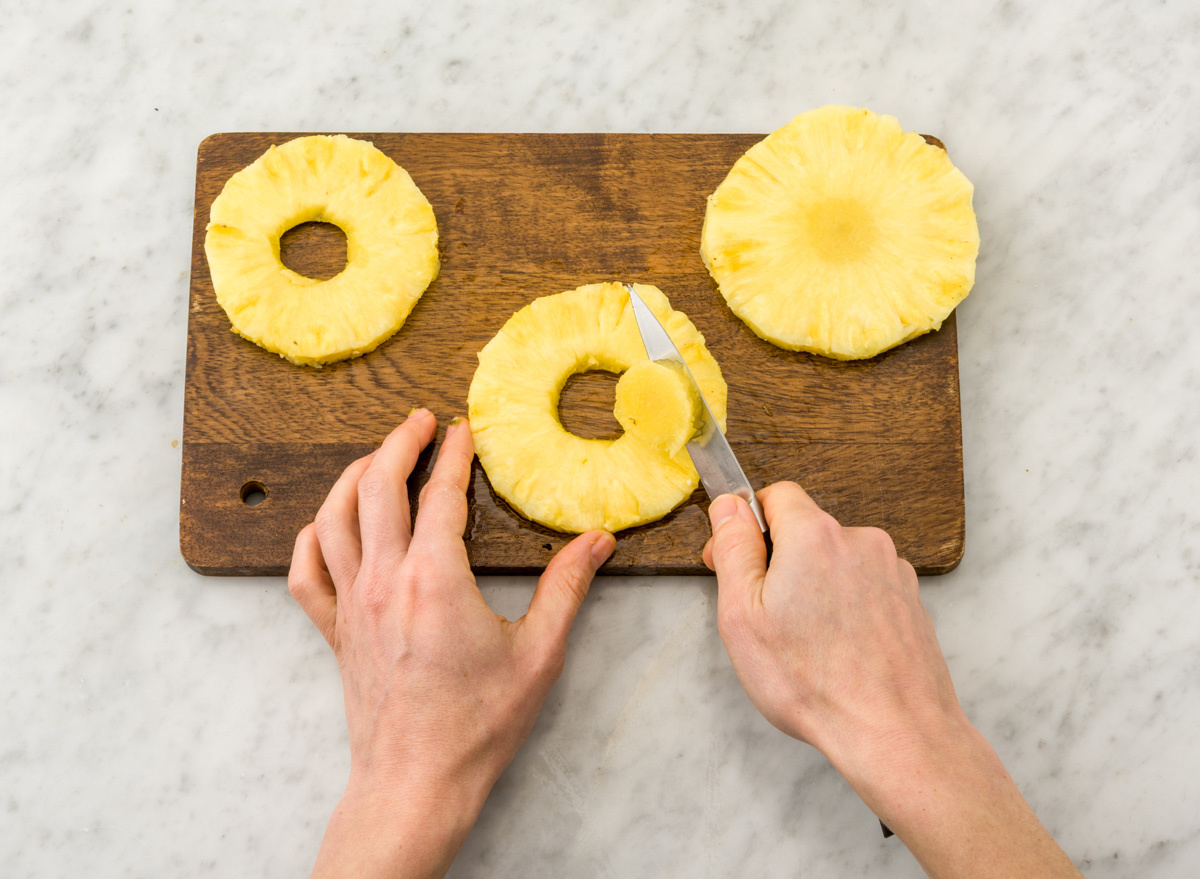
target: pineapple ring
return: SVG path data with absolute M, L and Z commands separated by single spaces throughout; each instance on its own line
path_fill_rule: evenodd
M 973 186 L 940 149 L 913 132 L 905 133 L 895 118 L 849 107 L 828 106 L 805 113 L 749 149 L 708 200 L 701 240 L 701 257 L 733 312 L 759 336 L 777 346 L 845 360 L 868 358 L 938 327 L 973 286 L 980 238 L 972 205 Z
M 626 290 L 619 283 L 602 283 L 537 299 L 514 315 L 479 353 L 479 365 L 469 389 L 468 409 L 477 454 L 495 492 L 525 517 L 562 532 L 582 532 L 594 529 L 615 531 L 657 521 L 687 499 L 698 486 L 698 476 L 684 447 L 672 454 L 647 444 L 630 431 L 613 440 L 583 438 L 565 431 L 557 415 L 560 392 L 570 375 L 595 369 L 620 373 L 648 360 Z M 723 432 L 725 428 L 727 387 L 718 365 L 704 345 L 704 338 L 685 315 L 672 309 L 665 295 L 653 285 L 636 285 L 638 293 L 663 324 L 680 351 Z
M 238 334 L 298 365 L 320 366 L 371 352 L 401 327 L 415 304 L 439 272 L 437 224 L 432 208 L 406 171 L 368 142 L 345 137 L 319 135 L 299 138 L 271 148 L 250 165 L 232 176 L 213 203 L 204 246 L 217 299 Z M 332 223 L 346 233 L 347 265 L 339 275 L 324 281 L 299 275 L 280 262 L 280 237 L 293 226 L 312 221 Z

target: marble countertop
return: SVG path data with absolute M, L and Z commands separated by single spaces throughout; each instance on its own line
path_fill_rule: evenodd
M 0 145 L 0 580 L 7 619 L 0 651 L 0 872 L 7 876 L 295 876 L 306 873 L 348 769 L 340 690 L 333 658 L 278 579 L 203 579 L 181 562 L 177 538 L 186 309 L 196 145 L 209 133 L 232 130 L 459 131 L 768 131 L 825 102 L 864 105 L 941 136 L 975 187 L 982 246 L 976 287 L 959 311 L 968 540 L 961 567 L 921 585 L 963 702 L 1050 830 L 1089 877 L 1200 875 L 1200 639 L 1195 605 L 1200 594 L 1200 348 L 1194 341 L 1200 289 L 1192 270 L 1200 229 L 1200 16 L 1194 3 L 868 2 L 808 9 L 794 3 L 389 4 L 387 8 L 240 3 L 73 3 L 4 5 L 0 60 L 5 129 Z M 774 731 L 741 694 L 715 630 L 714 580 L 701 578 L 603 579 L 579 616 L 565 673 L 527 745 L 501 781 L 453 868 L 451 876 L 920 876 L 919 868 L 816 752 Z M 519 615 L 533 587 L 528 579 L 490 579 L 482 588 L 497 611 Z

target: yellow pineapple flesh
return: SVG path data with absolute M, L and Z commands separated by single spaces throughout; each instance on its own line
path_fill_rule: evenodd
M 685 448 L 667 449 L 645 442 L 632 430 L 615 439 L 586 439 L 567 432 L 558 417 L 559 395 L 572 374 L 595 370 L 622 373 L 648 361 L 626 289 L 619 283 L 601 283 L 539 298 L 515 314 L 479 353 L 479 363 L 468 394 L 468 410 L 478 456 L 495 492 L 525 517 L 559 531 L 618 530 L 657 521 L 689 497 L 698 485 L 698 477 Z M 699 331 L 685 315 L 672 309 L 666 297 L 653 285 L 635 285 L 639 294 L 663 324 L 680 351 L 723 431 L 725 422 L 726 384 Z M 679 393 L 677 377 L 658 393 L 644 388 L 645 402 L 625 399 L 635 384 L 618 382 L 616 408 L 638 412 L 658 398 L 671 399 Z M 681 430 L 692 430 L 692 412 L 680 406 Z
M 690 378 L 679 365 L 645 360 L 634 364 L 620 377 L 616 390 L 614 415 L 624 430 L 655 450 L 674 456 L 702 427 L 702 409 L 699 393 Z
M 438 274 L 437 227 L 433 209 L 406 171 L 371 144 L 346 135 L 301 137 L 268 150 L 251 165 L 233 175 L 213 203 L 204 245 L 217 300 L 229 317 L 235 332 L 296 364 L 318 367 L 372 351 L 401 327 L 416 302 Z M 279 240 L 286 231 L 304 222 L 324 222 L 338 226 L 346 236 L 347 265 L 339 275 L 324 281 L 302 276 L 281 264 Z
M 972 202 L 973 187 L 942 150 L 915 133 L 904 133 L 896 119 L 857 108 L 830 106 L 802 114 L 747 151 L 708 200 L 700 254 L 732 311 L 762 338 L 782 348 L 806 351 L 838 359 L 866 359 L 937 328 L 973 287 L 979 238 Z

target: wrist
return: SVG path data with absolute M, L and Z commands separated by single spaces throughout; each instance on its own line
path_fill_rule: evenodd
M 1005 863 L 1012 853 L 1005 851 L 1007 829 L 1024 828 L 1027 854 L 1048 840 L 990 744 L 955 705 L 955 709 L 870 736 L 832 761 L 867 806 L 901 839 L 931 876 L 994 875 L 977 870 L 981 863 Z M 1042 875 L 1032 870 L 1008 875 Z M 955 863 L 960 869 L 936 869 Z
M 984 879 L 995 877 L 1081 877 L 1073 865 L 1032 812 L 991 746 L 957 708 L 940 717 L 906 725 L 901 732 L 877 736 L 830 759 L 873 812 L 903 841 L 930 877 L 937 879 L 967 875 Z
M 859 735 L 843 737 L 835 745 L 821 749 L 855 791 L 873 808 L 879 806 L 893 812 L 889 806 L 898 801 L 910 801 L 915 796 L 922 796 L 927 785 L 936 785 L 937 779 L 964 763 L 980 764 L 996 757 L 990 746 L 958 709 L 918 719 L 906 718 L 904 722 L 864 730 Z M 996 769 L 1003 771 L 1000 761 L 996 760 Z
M 339 876 L 438 877 L 444 875 L 479 814 L 494 779 L 381 779 L 353 769 L 347 787 L 329 822 L 313 876 Z
M 924 823 L 937 824 L 962 802 L 965 790 L 985 797 L 1012 788 L 1012 781 L 990 745 L 955 704 L 950 710 L 933 711 L 923 717 L 906 717 L 903 722 L 862 730 L 857 736 L 847 736 L 823 751 L 864 802 L 891 828 L 901 835 L 903 828 Z

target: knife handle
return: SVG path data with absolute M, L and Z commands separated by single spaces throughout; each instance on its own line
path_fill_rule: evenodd
M 748 500 L 748 504 L 760 527 L 766 548 L 766 555 L 768 566 L 773 554 L 773 544 L 768 526 L 763 509 L 755 494 L 751 491 Z

